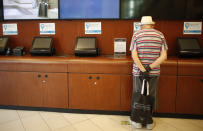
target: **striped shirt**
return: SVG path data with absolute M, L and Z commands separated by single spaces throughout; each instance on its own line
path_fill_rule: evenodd
M 162 50 L 167 50 L 168 48 L 163 34 L 159 31 L 155 29 L 143 29 L 136 32 L 135 33 L 132 38 L 130 48 L 131 51 L 137 51 L 138 53 L 138 57 L 143 65 L 144 66 L 151 64 L 158 58 L 159 58 Z M 150 72 L 150 76 L 159 76 L 160 74 L 160 65 L 159 67 L 153 68 Z M 133 70 L 132 72 L 134 76 L 139 76 L 140 74 L 140 70 L 136 64 L 135 62 L 133 65 Z

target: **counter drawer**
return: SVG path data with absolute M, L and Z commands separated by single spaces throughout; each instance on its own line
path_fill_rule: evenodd
M 186 76 L 203 76 L 203 59 L 194 60 L 196 59 L 192 60 L 179 60 L 178 65 L 178 75 L 184 76 L 188 75 Z
M 0 71 L 25 71 L 40 72 L 67 72 L 67 64 L 51 63 L 0 63 Z
M 69 63 L 68 66 L 68 72 L 75 73 L 98 73 L 107 74 L 105 73 L 112 74 L 131 74 L 132 70 L 132 64 L 126 63 L 90 63 L 92 62 L 88 63 L 84 63 L 80 62 L 82 63 Z

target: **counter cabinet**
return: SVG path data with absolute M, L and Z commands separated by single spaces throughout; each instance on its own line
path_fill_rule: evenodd
M 99 110 L 115 110 L 119 111 L 120 109 L 120 77 L 119 75 L 105 74 L 89 74 L 73 73 L 69 73 L 69 108 L 74 109 L 78 109 Z
M 68 106 L 68 99 L 67 78 L 67 74 L 66 69 L 63 73 L 62 69 L 65 67 L 65 69 L 67 68 L 67 64 L 59 64 L 59 65 L 43 63 L 10 63 L 4 62 L 6 63 L 0 63 L 0 85 L 1 83 L 0 90 L 0 105 L 10 106 L 17 106 L 40 107 L 44 107 L 63 108 L 67 108 Z
M 90 57 L 86 58 L 76 57 L 63 58 L 47 57 L 39 57 L 41 58 L 33 57 L 6 57 L 0 58 L 0 105 L 20 106 L 37 107 L 45 107 L 71 109 L 94 110 L 119 111 L 130 111 L 132 87 L 132 60 L 129 56 L 124 59 L 120 59 L 106 58 L 101 56 L 99 57 Z M 192 60 L 174 58 L 170 58 L 161 65 L 161 74 L 159 82 L 158 98 L 159 96 L 158 105 L 158 110 L 155 112 L 162 113 L 196 114 L 203 114 L 202 97 L 203 62 L 202 59 Z
M 127 109 L 128 111 L 128 101 L 130 100 L 127 92 L 123 92 L 122 89 L 131 89 L 132 85 L 130 79 L 122 79 L 127 76 L 127 77 L 131 78 L 131 74 L 132 62 L 130 58 L 124 59 L 117 59 L 117 60 L 110 58 L 103 58 L 99 59 L 91 58 L 85 58 L 82 60 L 75 60 L 69 63 L 68 66 L 69 78 L 68 76 L 69 98 L 69 109 L 79 109 L 98 110 L 119 111 Z
M 182 59 L 178 61 L 178 78 L 177 89 L 176 108 L 176 113 L 185 114 L 197 114 L 195 115 L 203 114 L 203 90 L 203 59 Z

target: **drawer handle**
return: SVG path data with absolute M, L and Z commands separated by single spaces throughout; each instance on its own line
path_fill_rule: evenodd
M 99 80 L 100 78 L 101 77 L 97 76 L 96 79 Z
M 38 74 L 38 78 L 42 77 L 40 76 L 42 75 Z
M 89 76 L 90 81 L 92 78 L 92 76 Z
M 46 73 L 45 78 L 48 78 L 48 75 Z

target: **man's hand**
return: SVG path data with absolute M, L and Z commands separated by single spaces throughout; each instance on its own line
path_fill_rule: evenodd
M 146 65 L 145 68 L 147 72 L 150 72 L 152 70 L 150 66 L 148 65 Z
M 140 79 L 143 80 L 144 80 L 144 79 L 148 81 L 149 79 L 149 72 L 145 71 L 144 72 L 140 71 Z

